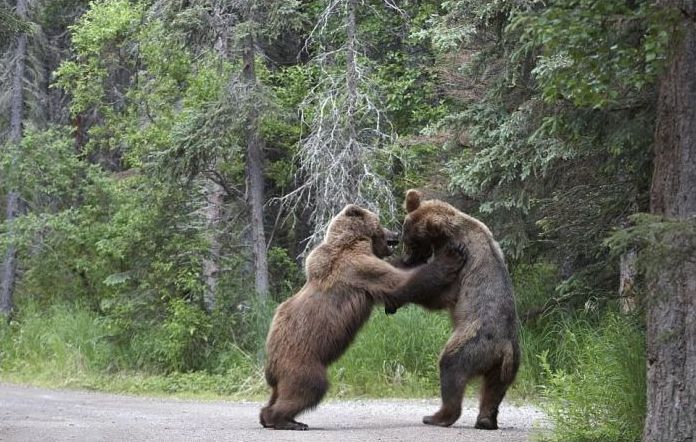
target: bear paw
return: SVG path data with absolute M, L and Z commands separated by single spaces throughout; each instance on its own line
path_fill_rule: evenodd
M 477 419 L 475 426 L 476 429 L 489 430 L 497 430 L 498 426 L 496 421 L 490 418 L 484 417 L 485 418 L 481 418 Z
M 276 430 L 287 430 L 304 431 L 308 430 L 308 426 L 305 424 L 300 422 L 294 421 L 282 422 L 284 423 L 275 424 L 273 428 Z
M 427 425 L 432 425 L 444 427 L 448 427 L 452 425 L 457 419 L 457 417 L 449 416 L 443 416 L 439 414 L 441 413 L 437 413 L 433 415 L 423 417 L 423 423 Z

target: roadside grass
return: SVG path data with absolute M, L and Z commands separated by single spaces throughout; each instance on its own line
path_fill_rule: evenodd
M 80 307 L 64 305 L 53 306 L 47 311 L 40 311 L 36 305 L 26 304 L 20 315 L 9 325 L 0 325 L 0 381 L 59 388 L 79 388 L 120 393 L 156 395 L 173 395 L 179 397 L 217 398 L 264 400 L 268 393 L 258 352 L 249 352 L 231 344 L 222 356 L 217 354 L 216 370 L 161 373 L 156 371 L 114 369 L 114 359 L 128 358 L 110 342 L 105 325 L 96 314 Z M 335 398 L 377 397 L 439 397 L 438 356 L 451 331 L 450 319 L 447 314 L 427 312 L 415 307 L 409 307 L 389 316 L 377 308 L 345 355 L 330 367 L 331 388 L 328 397 Z M 509 395 L 513 399 L 533 399 L 537 388 L 524 380 L 534 378 L 524 373 L 530 368 L 523 365 L 518 380 Z M 476 397 L 478 390 L 477 381 L 467 387 L 467 396 Z
M 265 399 L 267 391 L 262 371 L 263 345 L 274 307 L 250 304 L 247 313 L 235 326 L 245 331 L 240 340 L 200 352 L 205 361 L 194 365 L 207 368 L 196 370 L 176 370 L 175 360 L 185 347 L 188 359 L 201 340 L 195 341 L 193 346 L 186 340 L 191 338 L 183 327 L 150 330 L 135 336 L 128 343 L 114 342 L 110 326 L 113 322 L 80 305 L 58 304 L 45 308 L 31 301 L 24 301 L 11 325 L 0 324 L 0 380 L 52 387 L 69 387 L 138 394 L 172 395 L 192 397 L 222 397 L 236 399 Z M 345 355 L 330 368 L 330 398 L 375 397 L 439 397 L 438 356 L 452 330 L 447 313 L 430 312 L 411 306 L 400 310 L 394 315 L 388 315 L 378 306 Z M 545 349 L 540 336 L 522 329 L 522 345 L 535 353 L 529 356 L 524 350 L 524 359 L 517 381 L 507 396 L 514 400 L 525 400 L 537 398 L 543 374 L 536 355 Z M 526 268 L 520 286 L 525 292 L 518 298 L 526 300 L 547 296 L 549 271 Z M 176 306 L 182 320 L 203 329 L 199 318 Z M 467 396 L 476 397 L 479 387 L 475 380 L 467 389 Z
M 0 381 L 29 384 L 57 388 L 83 388 L 110 392 L 204 399 L 267 400 L 268 392 L 262 373 L 262 345 L 273 310 L 272 306 L 261 309 L 251 305 L 247 317 L 234 325 L 245 331 L 242 341 L 225 342 L 201 349 L 188 341 L 198 333 L 179 327 L 141 334 L 131 344 L 113 341 L 107 321 L 89 308 L 66 304 L 42 308 L 30 301 L 25 301 L 11 324 L 0 323 Z M 547 440 L 610 441 L 639 441 L 645 413 L 645 354 L 643 329 L 639 318 L 618 314 L 610 308 L 603 312 L 555 312 L 521 328 L 522 364 L 516 382 L 508 393 L 507 401 L 536 403 L 544 409 L 555 431 L 545 436 Z M 396 397 L 439 397 L 438 354 L 451 332 L 450 320 L 447 314 L 428 312 L 416 307 L 407 307 L 390 316 L 377 308 L 346 354 L 331 367 L 329 398 Z M 520 310 L 542 303 L 553 293 L 554 270 L 542 265 L 519 269 L 514 278 Z M 183 348 L 190 359 L 198 352 L 204 359 L 194 365 L 207 368 L 185 371 L 174 369 L 171 363 Z M 156 347 L 159 340 L 175 340 L 187 345 L 173 345 L 173 354 L 163 353 L 160 358 L 143 358 L 143 350 Z M 176 307 L 190 324 L 200 325 L 201 318 L 188 316 L 187 310 Z M 474 383 L 467 388 L 467 397 L 477 397 L 478 385 Z M 148 360 L 154 361 L 152 366 L 142 365 Z
M 225 373 L 211 373 L 202 371 L 161 373 L 125 370 L 113 371 L 114 358 L 124 358 L 109 340 L 105 325 L 96 314 L 78 306 L 54 305 L 42 313 L 34 303 L 27 303 L 22 306 L 20 315 L 9 324 L 0 323 L 0 381 L 56 388 L 81 388 L 119 393 L 158 395 L 172 395 L 184 397 L 224 397 L 236 399 L 259 398 L 264 394 L 265 386 L 260 367 L 254 357 L 238 348 L 234 358 L 227 354 L 228 368 Z
M 228 346 L 224 354 L 216 355 L 215 370 L 161 373 L 144 370 L 114 370 L 115 360 L 129 357 L 109 340 L 108 330 L 97 314 L 75 305 L 55 305 L 43 312 L 36 304 L 26 303 L 17 317 L 9 324 L 0 324 L 0 381 L 59 388 L 81 388 L 120 393 L 158 395 L 173 395 L 178 397 L 221 398 L 255 400 L 266 399 L 267 393 L 259 352 L 249 352 L 233 345 Z M 329 369 L 332 386 L 328 397 L 432 397 L 438 394 L 437 360 L 439 351 L 450 333 L 449 319 L 445 315 L 428 313 L 410 306 L 390 317 L 377 310 L 358 336 L 350 350 Z M 253 322 L 261 322 L 257 317 Z
M 377 308 L 346 354 L 331 367 L 330 376 L 332 383 L 331 395 L 335 397 L 431 397 L 439 395 L 438 362 L 439 352 L 451 332 L 449 317 L 440 313 L 426 312 L 414 306 L 400 309 L 395 315 L 386 315 L 381 308 Z

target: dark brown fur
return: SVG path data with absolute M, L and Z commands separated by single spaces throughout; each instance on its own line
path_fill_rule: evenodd
M 415 301 L 428 309 L 449 309 L 455 330 L 439 356 L 442 405 L 439 411 L 422 419 L 426 424 L 449 426 L 459 418 L 465 386 L 472 377 L 481 376 L 483 380 L 479 412 L 475 427 L 482 429 L 497 429 L 498 408 L 519 367 L 520 357 L 518 338 L 518 324 L 511 282 L 501 250 L 488 228 L 481 222 L 459 211 L 447 203 L 437 200 L 422 201 L 421 192 L 408 190 L 405 205 L 408 213 L 404 222 L 403 243 L 409 255 L 405 263 L 411 265 L 423 262 L 433 253 L 452 243 L 464 244 L 468 252 L 468 260 L 457 281 L 441 292 L 434 291 Z
M 431 263 L 411 269 L 399 269 L 380 259 L 391 253 L 387 243 L 391 233 L 381 227 L 377 215 L 354 205 L 349 205 L 332 220 L 323 243 L 310 253 L 305 262 L 307 281 L 303 288 L 277 308 L 266 342 L 267 359 L 265 369 L 266 379 L 272 390 L 269 402 L 261 411 L 260 421 L 263 426 L 277 429 L 306 430 L 308 426 L 293 420 L 300 412 L 318 405 L 328 388 L 327 367 L 344 353 L 365 321 L 369 318 L 374 304 L 400 305 L 436 287 L 442 290 L 454 281 L 465 260 L 464 250 L 454 247 L 448 248 Z

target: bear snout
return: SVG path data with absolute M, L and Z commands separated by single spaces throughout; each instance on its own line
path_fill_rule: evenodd
M 387 245 L 392 247 L 398 245 L 400 239 L 399 238 L 399 233 L 395 232 L 385 229 L 385 238 Z

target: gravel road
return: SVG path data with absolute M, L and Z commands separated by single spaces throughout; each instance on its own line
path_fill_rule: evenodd
M 55 390 L 0 384 L 0 441 L 88 441 L 141 440 L 166 441 L 217 440 L 240 441 L 451 441 L 509 442 L 528 441 L 533 434 L 545 426 L 543 413 L 531 406 L 513 406 L 504 402 L 500 412 L 499 422 L 501 429 L 497 431 L 473 430 L 477 405 L 472 401 L 467 401 L 461 419 L 450 428 L 429 427 L 420 423 L 422 416 L 437 410 L 438 400 L 372 400 L 328 401 L 322 404 L 314 411 L 303 414 L 299 420 L 309 425 L 309 431 L 298 432 L 263 429 L 258 422 L 258 412 L 261 404 L 249 402 L 199 401 L 137 397 L 68 390 Z

